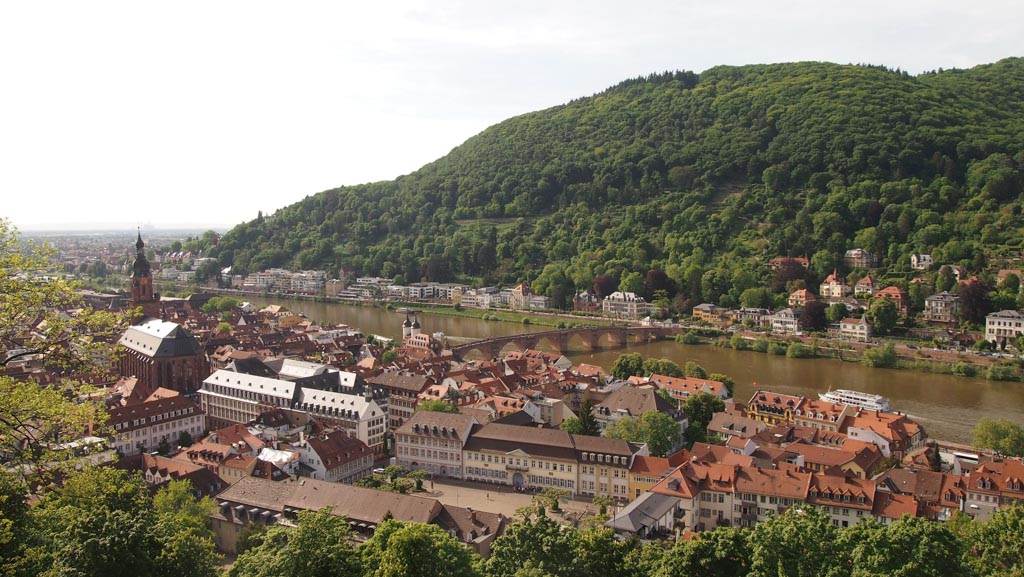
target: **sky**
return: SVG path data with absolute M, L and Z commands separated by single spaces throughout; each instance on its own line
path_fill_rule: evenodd
M 964 1 L 692 0 L 624 2 L 620 0 L 483 2 L 477 1 L 290 2 L 236 1 L 121 2 L 39 1 L 0 3 L 0 214 L 22 230 L 191 227 L 225 229 L 329 188 L 396 178 L 444 155 L 470 137 L 503 120 L 596 93 L 627 78 L 668 70 L 702 71 L 713 66 L 811 60 L 885 65 L 914 73 L 941 68 L 964 68 L 1024 54 L 1024 3 L 1019 0 Z

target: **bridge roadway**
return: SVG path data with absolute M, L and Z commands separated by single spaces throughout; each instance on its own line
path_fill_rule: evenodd
M 528 349 L 536 349 L 541 342 L 546 342 L 549 348 L 559 353 L 569 352 L 571 340 L 578 339 L 583 350 L 593 350 L 599 348 L 603 338 L 608 347 L 622 347 L 632 338 L 635 342 L 647 342 L 679 333 L 681 329 L 664 327 L 630 326 L 589 326 L 490 338 L 452 347 L 453 356 L 462 359 L 468 352 L 477 351 L 485 358 L 494 358 L 499 356 L 503 348 L 510 344 L 522 351 Z

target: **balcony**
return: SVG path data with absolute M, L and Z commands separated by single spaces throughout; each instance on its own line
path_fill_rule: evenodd
M 511 471 L 527 472 L 531 469 L 527 466 L 517 465 L 510 464 L 506 464 L 506 470 Z

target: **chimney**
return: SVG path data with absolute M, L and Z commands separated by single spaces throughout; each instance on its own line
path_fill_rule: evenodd
M 476 510 L 475 512 L 471 507 L 467 507 L 467 510 L 470 516 L 470 520 L 475 523 L 477 520 Z

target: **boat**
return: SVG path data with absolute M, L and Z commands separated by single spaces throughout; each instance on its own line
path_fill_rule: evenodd
M 825 393 L 819 393 L 819 399 L 823 401 L 860 407 L 870 410 L 874 410 L 886 412 L 891 412 L 892 409 L 887 399 L 880 395 L 851 390 L 842 389 L 830 390 Z

